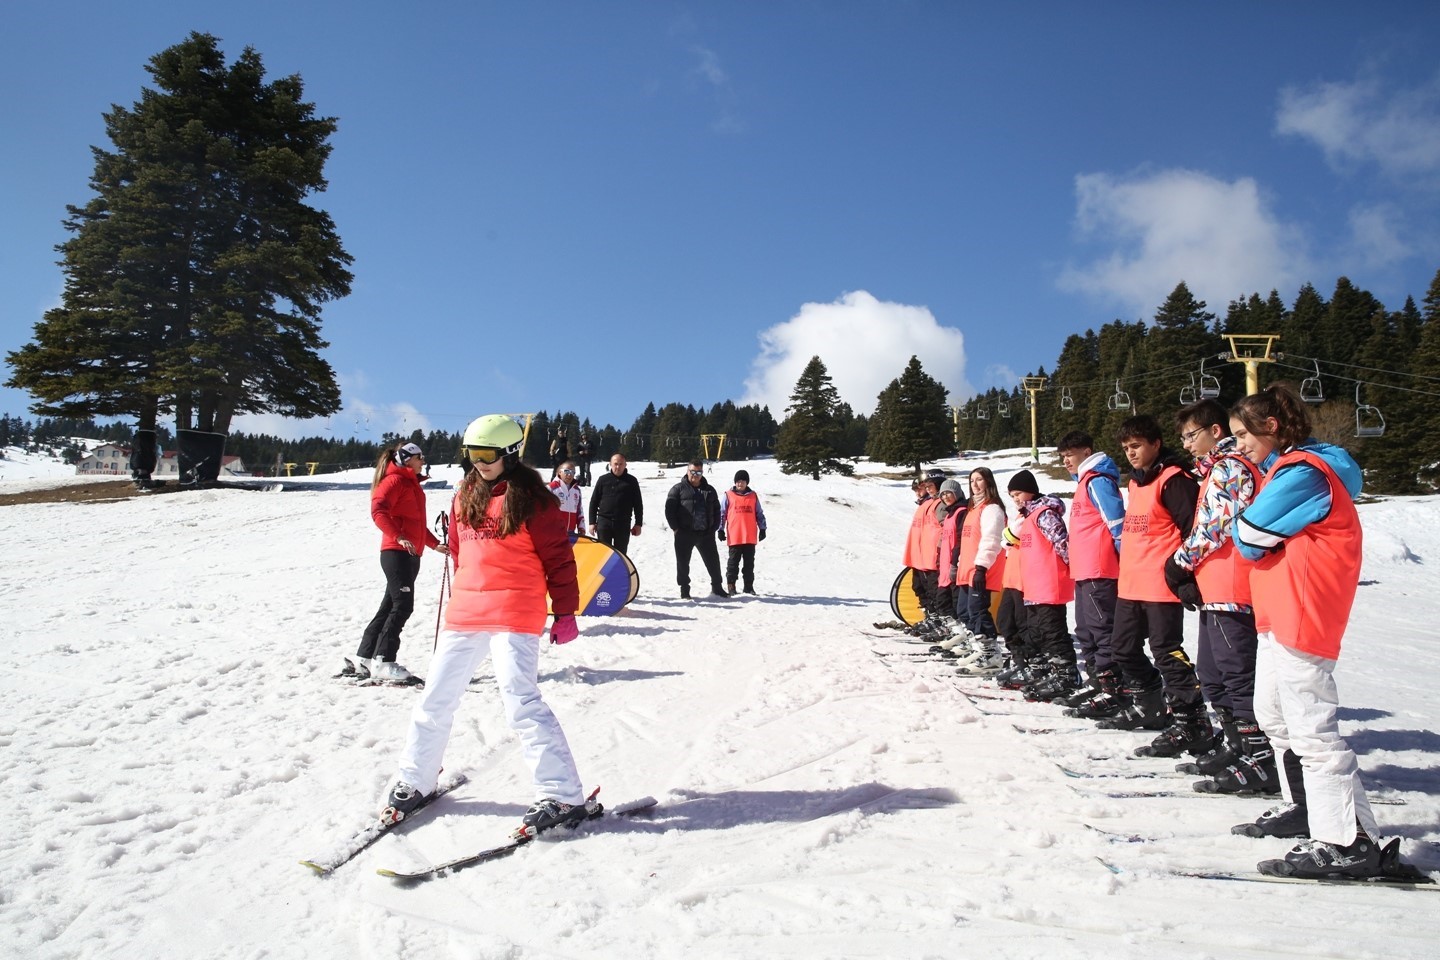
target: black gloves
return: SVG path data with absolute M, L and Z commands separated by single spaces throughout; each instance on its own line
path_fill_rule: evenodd
M 987 574 L 987 567 L 977 565 L 974 569 L 974 573 L 972 579 L 972 589 L 982 592 L 987 592 L 986 580 Z
M 716 534 L 718 540 L 722 542 L 726 541 L 726 532 L 724 528 L 718 528 Z
M 1187 610 L 1198 610 L 1203 601 L 1193 572 L 1185 570 L 1172 556 L 1166 560 L 1164 572 L 1166 584 L 1172 592 L 1182 603 Z
M 758 539 L 761 541 L 765 540 L 766 536 L 766 530 L 762 528 L 758 533 Z

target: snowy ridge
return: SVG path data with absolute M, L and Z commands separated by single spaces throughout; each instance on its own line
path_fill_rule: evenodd
M 445 763 L 470 778 L 410 830 L 384 838 L 321 882 L 294 861 L 359 827 L 384 797 L 415 690 L 347 687 L 330 679 L 378 603 L 382 585 L 364 471 L 281 493 L 215 490 L 111 502 L 27 504 L 0 508 L 0 590 L 8 629 L 0 637 L 0 795 L 11 821 L 0 837 L 0 926 L 10 931 L 5 954 L 52 957 L 838 957 L 1271 957 L 1277 951 L 1322 957 L 1432 957 L 1437 902 L 1398 890 L 1203 882 L 1173 872 L 1244 871 L 1287 846 L 1228 833 L 1269 805 L 1259 799 L 1106 798 L 1106 787 L 1154 787 L 1158 779 L 1074 779 L 1059 770 L 1173 770 L 1173 762 L 1126 759 L 1151 734 L 1090 731 L 1045 705 L 966 696 L 989 688 L 932 662 L 871 652 L 914 649 L 877 632 L 913 505 L 907 484 L 865 464 L 855 479 L 784 477 L 770 460 L 746 463 L 771 525 L 757 552 L 757 598 L 679 601 L 662 499 L 681 471 L 637 462 L 649 523 L 631 545 L 642 593 L 621 616 L 582 620 L 579 641 L 542 651 L 541 680 L 586 778 L 613 798 L 658 797 L 653 812 L 409 890 L 375 876 L 374 867 L 434 864 L 495 843 L 531 800 L 520 756 L 488 679 L 472 686 L 458 715 Z M 1383 829 L 1421 869 L 1440 874 L 1440 654 L 1434 568 L 1440 560 L 1440 497 L 1372 502 L 1360 507 L 1369 550 L 1340 669 L 1343 727 L 1376 791 L 1408 802 L 1376 809 Z M 426 555 L 400 659 L 422 676 L 428 667 L 440 589 L 440 558 Z M 995 467 L 1001 485 L 1027 458 L 1017 451 L 965 463 Z M 723 488 L 739 464 L 719 463 L 706 471 Z M 428 489 L 431 514 L 449 507 L 450 491 Z M 1041 489 L 1069 491 L 1041 474 Z

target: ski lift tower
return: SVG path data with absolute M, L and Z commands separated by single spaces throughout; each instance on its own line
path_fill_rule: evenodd
M 1032 462 L 1038 463 L 1037 420 L 1037 410 L 1036 395 L 1045 389 L 1047 378 L 1040 376 L 1027 376 L 1022 378 L 1021 385 L 1028 395 L 1030 412 L 1032 449 Z
M 1276 358 L 1273 352 L 1273 346 L 1280 336 L 1275 334 L 1225 334 L 1226 339 L 1230 342 L 1230 352 L 1221 355 L 1221 359 L 1244 364 L 1246 372 L 1246 395 L 1258 393 L 1258 367 L 1260 363 L 1275 362 Z

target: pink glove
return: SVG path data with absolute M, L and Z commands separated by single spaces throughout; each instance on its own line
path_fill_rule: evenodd
M 578 628 L 574 615 L 557 615 L 551 628 L 551 643 L 556 644 L 565 644 L 575 639 L 578 635 Z

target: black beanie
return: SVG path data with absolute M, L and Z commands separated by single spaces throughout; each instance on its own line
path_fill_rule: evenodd
M 1022 469 L 1012 476 L 1007 485 L 1007 490 L 1027 492 L 1037 496 L 1040 492 L 1035 478 L 1031 471 Z
M 750 477 L 747 471 L 742 468 L 735 473 L 733 482 L 737 483 L 743 480 L 748 483 L 750 481 Z

